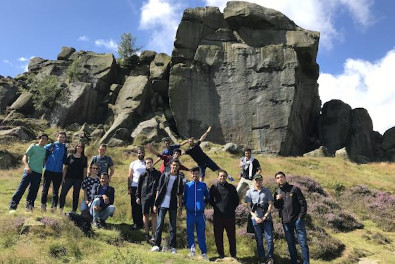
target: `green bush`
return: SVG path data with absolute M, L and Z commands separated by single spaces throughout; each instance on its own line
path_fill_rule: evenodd
M 68 67 L 66 72 L 70 82 L 77 82 L 81 76 L 81 74 L 78 69 L 79 59 L 75 59 Z

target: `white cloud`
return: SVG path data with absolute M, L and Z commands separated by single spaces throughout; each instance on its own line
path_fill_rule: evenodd
M 341 29 L 337 28 L 334 21 L 336 14 L 343 10 L 347 10 L 355 22 L 363 27 L 367 27 L 373 23 L 374 19 L 370 8 L 373 4 L 375 0 L 332 0 L 330 1 L 324 0 L 253 0 L 248 0 L 248 2 L 256 3 L 266 7 L 275 9 L 285 14 L 298 25 L 306 29 L 313 30 L 321 32 L 321 36 L 320 45 L 327 49 L 332 49 L 334 40 L 338 39 L 342 39 Z M 210 6 L 218 6 L 222 11 L 226 4 L 227 0 L 205 0 L 205 3 Z
M 112 39 L 108 40 L 100 39 L 96 40 L 95 41 L 95 45 L 99 47 L 103 47 L 109 50 L 116 52 L 118 47 L 117 43 Z
M 20 57 L 18 60 L 18 61 L 23 62 L 30 60 L 24 57 Z
M 5 59 L 3 59 L 2 62 L 6 64 L 13 65 L 9 60 Z
M 339 99 L 347 103 L 353 108 L 362 107 L 367 109 L 373 121 L 374 129 L 383 133 L 389 128 L 395 126 L 395 120 L 392 115 L 395 109 L 395 80 L 393 77 L 393 70 L 395 67 L 395 47 L 378 61 L 372 62 L 356 59 L 347 59 L 344 65 L 344 72 L 339 75 L 333 75 L 325 73 L 321 73 L 318 81 L 319 83 L 320 96 L 323 103 L 333 99 Z
M 89 41 L 89 38 L 85 35 L 80 36 L 78 37 L 78 41 L 83 41 L 86 42 L 84 41 Z
M 172 50 L 176 32 L 179 23 L 181 19 L 183 9 L 181 4 L 177 3 L 172 0 L 149 0 L 144 2 L 141 9 L 141 16 L 139 24 L 140 29 L 149 30 L 153 30 L 150 37 L 149 43 L 147 44 L 147 48 L 154 50 L 158 52 L 163 52 L 170 54 Z

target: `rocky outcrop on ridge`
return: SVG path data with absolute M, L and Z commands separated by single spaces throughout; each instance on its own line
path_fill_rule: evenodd
M 301 155 L 308 149 L 308 135 L 315 128 L 320 109 L 317 80 L 318 76 L 318 67 L 316 60 L 318 47 L 319 33 L 302 29 L 280 12 L 247 2 L 232 1 L 228 2 L 223 14 L 215 7 L 186 9 L 178 29 L 173 49 L 169 83 L 170 104 L 179 134 L 184 137 L 194 136 L 199 137 L 210 124 L 213 128 L 209 140 L 219 143 L 232 142 L 251 147 L 260 153 L 287 155 Z

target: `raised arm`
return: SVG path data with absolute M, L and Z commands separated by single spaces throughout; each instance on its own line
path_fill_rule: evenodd
M 201 136 L 199 140 L 202 141 L 204 141 L 206 138 L 208 134 L 211 130 L 211 126 L 210 126 L 205 133 Z

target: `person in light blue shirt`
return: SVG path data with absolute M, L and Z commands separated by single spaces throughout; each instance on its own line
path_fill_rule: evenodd
M 200 250 L 204 259 L 208 260 L 207 254 L 207 250 L 205 234 L 205 226 L 206 228 L 204 213 L 205 203 L 209 201 L 209 194 L 207 186 L 204 182 L 199 182 L 200 172 L 200 167 L 195 167 L 191 169 L 192 177 L 192 181 L 185 184 L 183 201 L 186 209 L 187 219 L 187 235 L 188 247 L 190 250 L 189 256 L 192 257 L 195 255 L 195 242 L 194 231 L 196 226 L 196 231 Z

